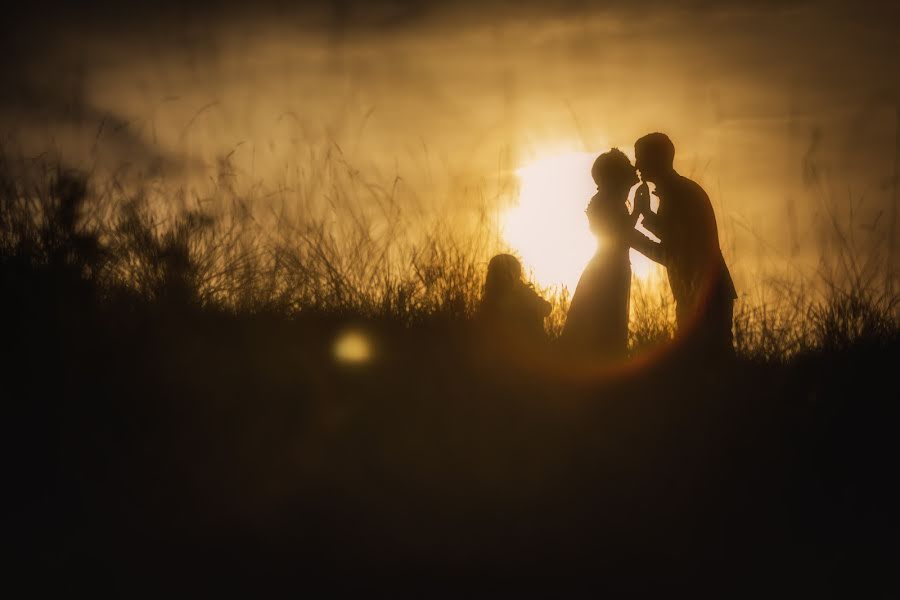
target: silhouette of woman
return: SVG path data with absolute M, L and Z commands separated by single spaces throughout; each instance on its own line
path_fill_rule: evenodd
M 629 191 L 639 180 L 635 168 L 624 153 L 614 148 L 596 159 L 590 172 L 599 191 L 592 198 L 586 210 L 589 227 L 598 240 L 597 250 L 580 277 L 572 298 L 560 342 L 565 349 L 583 356 L 610 359 L 623 357 L 626 353 L 631 279 L 631 266 L 629 256 L 629 247 L 638 212 L 630 215 L 626 203 Z
M 531 285 L 522 280 L 522 267 L 517 258 L 509 254 L 498 254 L 491 258 L 488 266 L 484 289 L 484 295 L 476 316 L 478 322 L 506 340 L 539 341 L 545 338 L 543 323 L 545 317 L 550 313 L 551 305 L 536 292 Z

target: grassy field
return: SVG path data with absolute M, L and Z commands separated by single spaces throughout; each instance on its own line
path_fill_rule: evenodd
M 6 502 L 4 527 L 20 558 L 42 575 L 32 583 L 75 588 L 83 582 L 124 593 L 187 577 L 220 585 L 290 583 L 299 590 L 325 584 L 331 590 L 429 582 L 427 590 L 491 591 L 474 585 L 486 578 L 505 592 L 575 584 L 619 596 L 651 596 L 678 591 L 714 596 L 889 597 L 896 591 L 898 416 L 896 364 L 900 351 L 899 299 L 859 269 L 848 268 L 821 295 L 794 281 L 776 302 L 741 303 L 734 321 L 738 363 L 725 368 L 691 362 L 671 345 L 672 309 L 659 291 L 635 289 L 630 359 L 609 367 L 561 360 L 553 344 L 565 314 L 566 296 L 554 295 L 547 340 L 527 347 L 483 334 L 472 321 L 493 241 L 435 228 L 406 233 L 417 218 L 393 204 L 390 187 L 372 189 L 361 204 L 351 183 L 327 193 L 332 213 L 260 211 L 225 185 L 213 209 L 176 195 L 161 208 L 150 183 L 137 191 L 46 166 L 35 178 L 0 174 L 0 277 Z M 349 333 L 368 344 L 366 360 L 341 360 L 334 348 Z

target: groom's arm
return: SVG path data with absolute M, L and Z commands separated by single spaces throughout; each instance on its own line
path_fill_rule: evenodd
M 655 236 L 660 237 L 660 221 L 658 215 L 650 210 L 647 211 L 640 214 L 644 215 L 640 225 L 646 229 Z
M 668 263 L 667 249 L 663 243 L 655 241 L 645 235 L 635 228 L 631 233 L 630 246 L 648 258 L 660 264 L 666 266 Z

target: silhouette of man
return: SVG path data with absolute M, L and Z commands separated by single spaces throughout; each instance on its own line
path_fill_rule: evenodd
M 636 166 L 644 183 L 636 193 L 634 211 L 643 214 L 643 226 L 661 240 L 659 244 L 635 229 L 632 246 L 644 255 L 666 267 L 669 282 L 676 304 L 677 336 L 690 350 L 709 358 L 733 357 L 732 340 L 733 302 L 738 297 L 720 249 L 715 217 L 709 198 L 700 185 L 676 172 L 673 166 L 675 151 L 673 143 L 665 134 L 656 132 L 642 137 L 635 143 Z M 649 191 L 646 182 L 654 182 L 659 200 L 658 212 L 651 212 Z

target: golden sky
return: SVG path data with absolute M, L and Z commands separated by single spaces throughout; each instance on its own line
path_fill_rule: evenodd
M 225 160 L 241 186 L 273 190 L 307 180 L 335 155 L 370 181 L 388 186 L 398 175 L 416 199 L 463 215 L 489 202 L 501 209 L 516 200 L 509 187 L 517 168 L 541 158 L 569 152 L 600 152 L 614 145 L 629 150 L 637 137 L 655 129 L 667 132 L 677 147 L 676 169 L 702 183 L 712 197 L 728 262 L 748 267 L 821 255 L 834 222 L 884 233 L 893 197 L 900 103 L 896 7 L 858 2 L 609 2 L 599 9 L 586 2 L 361 2 L 246 5 L 204 2 L 187 11 L 172 3 L 109 4 L 97 1 L 65 8 L 37 3 L 6 25 L 0 121 L 6 152 L 32 156 L 51 146 L 70 164 L 112 173 L 128 162 L 128 173 L 149 173 L 199 189 L 212 185 Z

